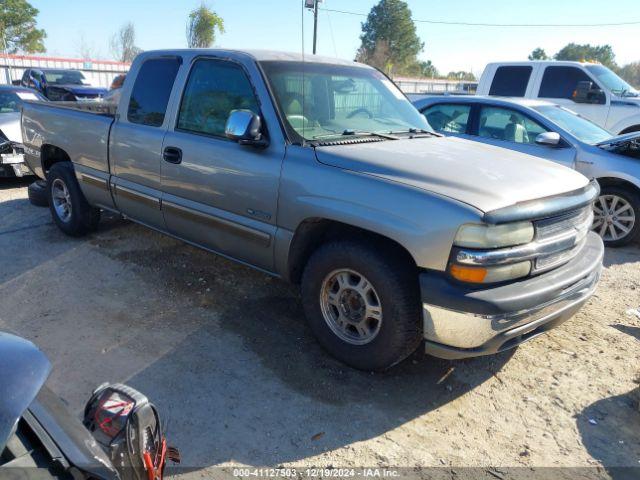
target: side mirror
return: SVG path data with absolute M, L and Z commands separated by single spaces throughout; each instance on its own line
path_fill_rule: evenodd
M 606 103 L 606 96 L 603 90 L 596 86 L 590 81 L 578 81 L 575 91 L 573 93 L 572 98 L 576 103 L 595 104 L 602 104 Z
M 561 140 L 560 135 L 556 132 L 545 132 L 540 134 L 536 137 L 535 142 L 538 145 L 555 147 L 559 145 Z
M 225 133 L 226 137 L 243 145 L 250 145 L 262 147 L 266 147 L 268 143 L 263 137 L 261 132 L 262 128 L 261 118 L 250 110 L 233 110 L 230 114 L 225 127 Z

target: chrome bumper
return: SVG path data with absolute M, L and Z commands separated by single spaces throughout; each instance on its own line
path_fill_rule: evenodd
M 452 286 L 445 287 L 442 282 L 422 279 L 424 331 L 426 343 L 426 352 L 438 357 L 453 359 L 492 354 L 512 348 L 560 324 L 572 316 L 591 296 L 595 290 L 601 273 L 603 250 L 602 241 L 594 234 L 589 234 L 586 244 L 574 261 L 554 271 L 513 284 L 480 291 L 466 290 L 462 287 Z M 461 298 L 456 303 L 456 294 Z M 434 291 L 440 289 L 440 294 Z

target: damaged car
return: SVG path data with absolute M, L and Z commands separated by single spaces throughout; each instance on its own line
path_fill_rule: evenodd
M 24 154 L 22 134 L 20 124 L 21 109 L 25 101 L 47 101 L 39 92 L 25 88 L 12 86 L 0 86 L 0 177 L 21 177 L 29 175 L 33 175 L 24 161 Z
M 474 96 L 442 96 L 417 99 L 414 104 L 435 130 L 448 136 L 455 136 L 520 152 L 555 162 L 574 169 L 589 178 L 596 178 L 602 189 L 594 205 L 594 220 L 592 229 L 601 236 L 607 247 L 619 247 L 640 239 L 640 131 L 616 136 L 582 116 L 560 105 L 547 101 Z
M 45 355 L 30 341 L 5 332 L 0 332 L 0 383 L 2 390 L 0 397 L 0 478 L 64 478 L 102 480 L 117 480 L 149 478 L 162 480 L 166 459 L 179 463 L 179 453 L 175 448 L 166 446 L 164 426 L 155 407 L 144 395 L 128 386 L 120 384 L 103 384 L 95 390 L 86 405 L 82 422 L 70 413 L 66 406 L 45 384 L 51 370 L 51 364 Z

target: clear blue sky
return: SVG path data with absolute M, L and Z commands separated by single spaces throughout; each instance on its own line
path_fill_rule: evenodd
M 37 23 L 47 31 L 46 47 L 50 55 L 79 57 L 81 40 L 89 46 L 97 58 L 111 58 L 109 39 L 122 23 L 132 21 L 136 28 L 138 45 L 144 49 L 185 47 L 185 22 L 190 10 L 200 4 L 200 0 L 30 0 L 40 11 Z M 639 60 L 640 25 L 608 27 L 570 28 L 498 28 L 437 25 L 418 23 L 418 33 L 426 47 L 420 58 L 431 59 L 441 72 L 472 69 L 478 75 L 489 61 L 525 59 L 532 49 L 541 46 L 551 55 L 568 42 L 600 44 L 612 44 L 620 64 Z M 607 23 L 640 20 L 640 11 L 637 0 L 616 0 L 614 8 L 601 0 L 534 0 L 516 2 L 505 0 L 456 0 L 447 2 L 432 0 L 407 0 L 415 19 L 500 23 Z M 301 10 L 302 0 L 208 0 L 207 4 L 225 19 L 226 33 L 217 39 L 216 46 L 234 48 L 263 48 L 299 51 L 302 47 L 302 16 L 305 20 L 305 45 L 307 53 L 311 50 L 312 14 Z M 318 53 L 352 59 L 358 47 L 363 17 L 320 11 Z M 378 0 L 325 0 L 325 8 L 367 13 Z

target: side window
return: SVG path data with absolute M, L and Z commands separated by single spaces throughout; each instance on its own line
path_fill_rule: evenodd
M 498 67 L 495 74 L 490 88 L 489 95 L 494 96 L 501 96 L 524 97 L 532 71 L 532 66 L 506 66 L 502 67 Z
M 528 117 L 516 111 L 510 109 L 493 107 L 484 107 L 481 111 L 480 115 L 478 136 L 485 138 L 489 138 L 519 143 L 535 144 L 535 138 L 540 134 L 548 130 Z
M 127 118 L 130 122 L 149 126 L 158 127 L 163 124 L 171 91 L 181 63 L 178 57 L 150 59 L 144 62 L 137 75 L 130 99 Z
M 440 132 L 461 133 L 465 133 L 467 128 L 471 106 L 458 104 L 436 104 L 426 109 L 422 112 L 426 119 L 433 129 Z
M 27 84 L 29 79 L 30 71 L 29 69 L 28 69 L 24 71 L 22 78 L 23 83 L 26 84 Z
M 578 82 L 583 81 L 593 81 L 587 74 L 580 69 L 575 67 L 557 66 L 547 66 L 544 72 L 538 96 L 542 98 L 557 98 L 572 99 L 574 91 L 576 90 Z
M 195 62 L 193 66 L 184 92 L 177 123 L 177 129 L 187 131 L 215 136 L 224 137 L 226 123 L 231 111 L 239 109 L 247 109 L 259 115 L 258 103 L 251 85 L 243 69 L 238 65 L 228 61 L 204 59 Z

